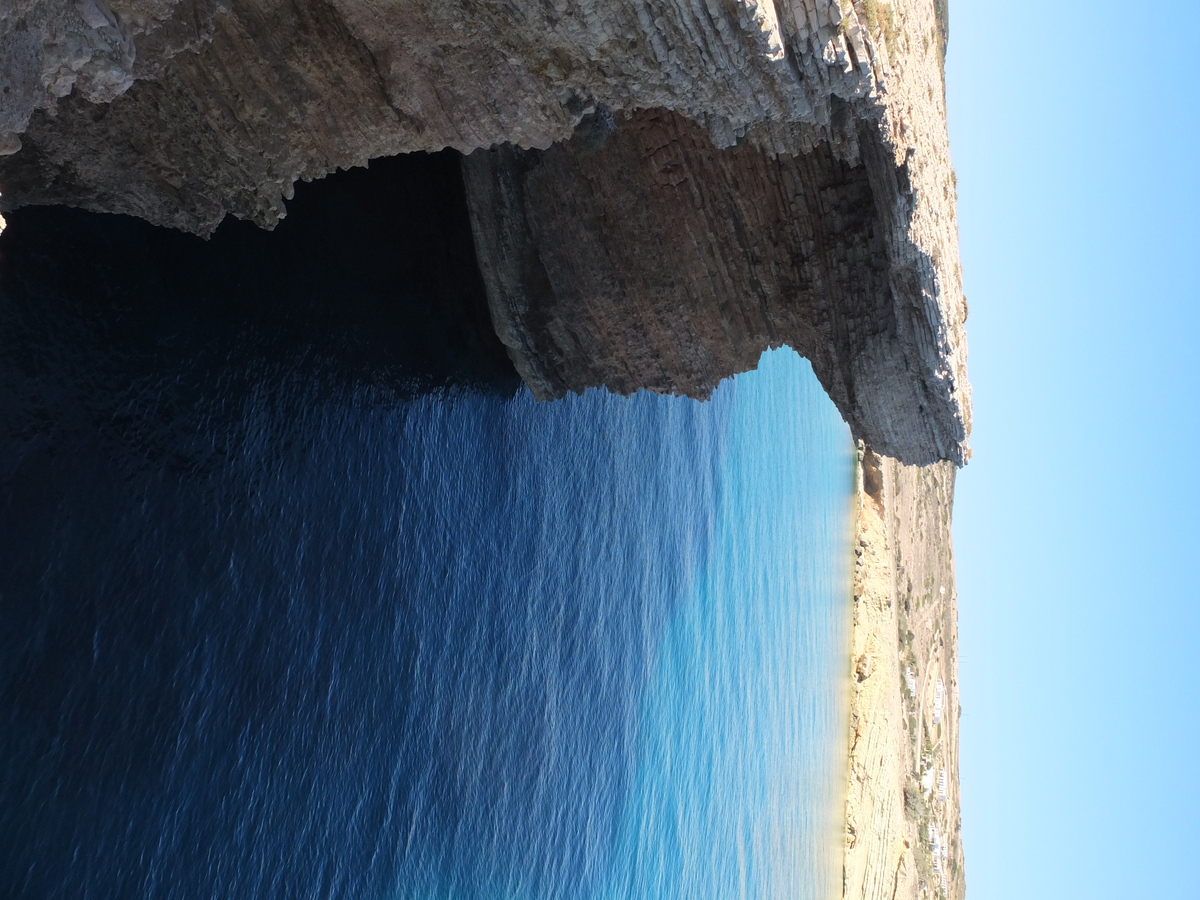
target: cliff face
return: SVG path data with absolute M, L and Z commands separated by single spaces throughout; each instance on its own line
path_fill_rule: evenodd
M 313 177 L 381 155 L 451 147 L 464 151 L 501 142 L 543 147 L 568 136 L 584 111 L 599 101 L 613 108 L 669 107 L 707 124 L 719 145 L 729 145 L 751 128 L 781 148 L 807 146 L 829 135 L 830 96 L 866 97 L 875 85 L 874 56 L 865 29 L 829 0 L 806 0 L 782 11 L 766 0 L 655 5 L 637 0 L 517 0 L 503 4 L 457 0 L 173 0 L 6 0 L 0 44 L 7 91 L 0 98 L 0 131 L 10 152 L 23 142 L 25 161 L 74 180 L 53 195 L 208 232 L 226 210 L 269 224 L 283 212 L 279 197 L 297 177 Z M 13 203 L 40 202 L 48 186 L 9 176 L 4 181 Z
M 912 461 L 959 460 L 963 429 L 952 383 L 946 390 L 935 319 L 922 301 L 925 278 L 916 260 L 895 261 L 888 249 L 896 244 L 888 211 L 900 202 L 904 178 L 864 135 L 862 164 L 852 166 L 823 144 L 807 153 L 771 157 L 751 144 L 718 151 L 699 126 L 672 112 L 640 111 L 606 135 L 603 121 L 588 120 L 574 139 L 541 152 L 505 147 L 471 154 L 464 167 L 478 251 L 497 327 L 527 383 L 543 398 L 598 384 L 623 393 L 644 389 L 706 397 L 727 374 L 753 368 L 764 349 L 786 343 L 807 357 L 856 435 L 884 452 Z
M 934 0 L 708 0 L 704 2 L 399 0 L 386 5 L 360 0 L 10 0 L 0 11 L 0 186 L 5 207 L 54 202 L 137 215 L 155 223 L 208 234 L 227 212 L 272 227 L 295 183 L 383 155 L 451 147 L 472 155 L 465 165 L 469 204 L 497 329 L 536 394 L 550 396 L 590 385 L 707 394 L 720 378 L 751 367 L 765 347 L 789 343 L 808 356 L 855 432 L 881 452 L 915 463 L 963 459 L 970 418 L 950 167 L 942 106 L 939 24 Z

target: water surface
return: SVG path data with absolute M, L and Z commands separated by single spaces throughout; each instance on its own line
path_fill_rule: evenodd
M 63 243 L 45 242 L 41 263 L 25 252 L 0 278 L 0 890 L 8 898 L 731 898 L 826 898 L 838 889 L 844 744 L 841 680 L 847 668 L 850 447 L 848 432 L 804 361 L 787 349 L 766 355 L 758 371 L 724 383 L 710 402 L 594 391 L 546 405 L 531 401 L 484 335 L 461 324 L 479 311 L 474 272 L 408 260 L 375 286 L 230 285 L 185 254 L 134 289 L 114 275 L 63 260 Z M 88 216 L 62 226 L 68 238 L 136 250 L 142 226 Z M 449 290 L 460 298 L 441 319 L 414 323 Z M 416 312 L 395 311 L 379 298 L 406 291 Z M 419 350 L 396 356 L 383 322 Z M 305 294 L 293 316 L 278 305 Z

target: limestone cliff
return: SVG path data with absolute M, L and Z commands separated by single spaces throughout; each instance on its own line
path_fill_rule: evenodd
M 0 180 L 4 209 L 40 202 L 135 214 L 156 223 L 208 234 L 227 212 L 271 227 L 283 214 L 294 183 L 385 155 L 451 147 L 470 154 L 464 171 L 479 251 L 498 331 L 535 392 L 546 397 L 592 385 L 706 395 L 722 377 L 753 366 L 761 349 L 787 342 L 808 356 L 858 437 L 904 462 L 965 461 L 970 418 L 952 174 L 948 158 L 940 64 L 944 35 L 936 0 L 527 0 L 393 0 L 3 0 L 0 16 Z
M 706 397 L 725 375 L 753 368 L 763 349 L 786 343 L 806 356 L 857 436 L 895 456 L 922 463 L 961 458 L 962 424 L 954 373 L 944 369 L 945 353 L 927 300 L 921 262 L 891 252 L 900 244 L 886 211 L 899 201 L 900 182 L 889 158 L 880 159 L 869 125 L 859 144 L 864 160 L 853 166 L 823 143 L 807 153 L 770 156 L 750 143 L 718 151 L 700 127 L 676 113 L 654 110 L 635 113 L 598 147 L 593 128 L 546 151 L 523 151 L 507 146 L 470 155 L 465 170 L 476 241 L 497 328 L 534 393 L 547 397 L 597 384 L 625 393 L 641 388 Z

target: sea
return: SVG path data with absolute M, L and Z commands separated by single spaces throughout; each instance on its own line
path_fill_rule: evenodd
M 709 401 L 598 390 L 537 403 L 520 384 L 488 325 L 453 157 L 445 154 L 338 175 L 333 189 L 304 186 L 275 235 L 234 221 L 207 242 L 122 217 L 56 209 L 18 211 L 0 242 L 0 896 L 13 899 L 346 900 L 830 900 L 840 894 L 847 727 L 853 442 L 807 362 L 787 348 L 765 353 L 757 370 L 722 382 Z

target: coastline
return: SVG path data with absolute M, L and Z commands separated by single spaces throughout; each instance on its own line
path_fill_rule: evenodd
M 842 895 L 845 900 L 960 900 L 965 896 L 958 784 L 957 616 L 950 528 L 956 468 L 945 463 L 924 467 L 906 466 L 859 446 L 855 508 L 852 650 Z

